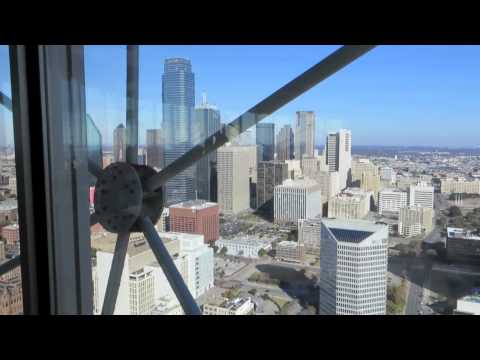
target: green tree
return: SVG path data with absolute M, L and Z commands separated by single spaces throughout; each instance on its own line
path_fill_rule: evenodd
M 253 296 L 255 296 L 257 292 L 257 289 L 253 288 L 251 289 L 247 292 Z
M 450 217 L 455 217 L 462 216 L 462 213 L 459 207 L 455 206 L 451 206 L 449 209 L 448 213 Z
M 228 250 L 224 245 L 220 251 L 220 255 L 225 256 Z
M 218 246 L 214 245 L 213 248 L 214 253 L 216 254 L 218 251 Z
M 267 251 L 266 250 L 262 248 L 262 250 L 261 248 L 258 252 L 258 256 L 260 257 L 264 257 L 263 256 L 267 255 Z

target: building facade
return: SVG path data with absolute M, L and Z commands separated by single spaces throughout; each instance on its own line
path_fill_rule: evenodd
M 277 155 L 276 160 L 281 161 L 289 160 L 293 159 L 294 153 L 294 137 L 292 129 L 289 125 L 286 125 L 282 128 L 281 128 L 277 136 L 276 145 L 276 153 Z
M 169 206 L 169 211 L 170 231 L 182 233 L 197 234 L 203 234 L 205 243 L 213 243 L 219 239 L 219 204 L 207 202 L 204 200 L 192 200 Z
M 399 235 L 407 237 L 417 236 L 423 232 L 429 233 L 433 228 L 433 223 L 434 213 L 433 209 L 419 206 L 408 206 L 400 209 L 399 214 L 399 218 L 398 229 Z
M 124 124 L 120 124 L 114 129 L 113 136 L 113 162 L 122 162 L 126 161 L 126 130 Z
M 146 165 L 150 166 L 158 170 L 164 167 L 163 163 L 164 159 L 163 142 L 164 144 L 162 130 L 160 129 L 147 129 L 146 132 Z
M 270 242 L 257 239 L 257 238 L 245 236 L 233 239 L 222 239 L 218 240 L 216 244 L 221 251 L 222 248 L 226 248 L 226 255 L 237 256 L 256 259 L 260 256 L 258 254 L 261 249 L 268 251 L 272 248 Z
M 293 241 L 282 241 L 277 243 L 275 249 L 275 258 L 283 261 L 292 262 L 298 262 L 300 263 L 304 261 L 305 247 L 301 243 Z
M 387 294 L 388 230 L 386 225 L 378 225 L 368 221 L 358 220 L 341 220 L 323 219 L 321 229 L 320 282 L 319 315 L 386 315 Z
M 301 160 L 305 156 L 314 157 L 316 127 L 315 122 L 315 113 L 312 111 L 297 111 L 296 114 L 295 128 L 294 143 L 294 156 L 296 160 Z
M 275 146 L 275 123 L 265 123 L 261 122 L 256 125 L 256 145 L 262 148 L 262 158 L 259 158 L 258 161 L 270 161 L 274 160 Z
M 300 179 L 296 180 L 286 179 L 282 185 L 275 186 L 274 195 L 274 220 L 276 224 L 288 223 L 292 223 L 296 225 L 299 219 L 313 218 L 322 214 L 321 195 L 320 185 L 313 180 L 309 179 Z
M 320 255 L 320 237 L 321 221 L 321 217 L 317 217 L 313 219 L 298 219 L 298 244 L 303 245 L 306 254 L 316 255 Z
M 256 198 L 257 202 L 257 208 L 267 206 L 273 213 L 273 204 L 274 190 L 275 186 L 280 185 L 288 178 L 288 165 L 282 162 L 276 161 L 271 161 L 267 162 L 258 162 L 256 190 L 257 194 Z
M 325 159 L 330 172 L 339 172 L 340 186 L 342 190 L 350 183 L 351 177 L 352 160 L 351 153 L 351 148 L 352 140 L 350 131 L 345 129 L 341 129 L 335 133 L 330 133 L 327 135 L 325 149 Z
M 398 214 L 401 208 L 407 207 L 408 202 L 408 193 L 399 189 L 388 188 L 380 191 L 378 197 L 379 195 L 378 206 L 378 214 L 390 213 L 394 213 Z
M 225 299 L 219 304 L 203 304 L 203 315 L 254 315 L 255 311 L 255 307 L 253 301 L 248 297 L 246 298 L 236 298 L 231 300 Z
M 162 102 L 163 122 L 164 144 L 164 165 L 167 166 L 192 148 L 192 126 L 194 114 L 195 101 L 194 82 L 194 74 L 189 60 L 180 58 L 171 58 L 165 60 L 164 67 L 164 72 L 162 76 Z M 165 186 L 165 198 L 167 205 L 171 204 L 195 199 L 195 166 L 192 166 L 168 181 Z
M 354 219 L 361 219 L 367 216 L 370 209 L 370 200 L 372 196 L 372 192 L 365 192 L 357 188 L 348 188 L 329 200 L 328 205 L 328 217 L 331 218 Z
M 422 182 L 417 185 L 411 185 L 409 193 L 409 204 L 413 206 L 420 206 L 433 209 L 434 205 L 434 186 L 429 186 L 425 183 Z
M 480 264 L 480 237 L 472 234 L 471 232 L 461 228 L 454 228 L 448 227 L 447 232 L 446 245 L 447 259 L 453 262 L 472 264 Z

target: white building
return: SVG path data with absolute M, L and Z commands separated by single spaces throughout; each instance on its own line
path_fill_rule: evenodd
M 230 300 L 225 299 L 219 304 L 203 304 L 203 315 L 254 315 L 255 311 L 254 308 L 254 304 L 249 296 L 245 298 L 237 298 Z
M 379 169 L 380 175 L 381 180 L 389 182 L 391 184 L 395 184 L 396 182 L 396 173 L 393 168 L 386 166 L 387 167 L 382 167 Z
M 169 302 L 179 303 L 152 251 L 141 234 L 136 234 L 131 236 L 123 270 L 114 314 L 149 314 L 157 308 Z M 214 270 L 213 249 L 204 243 L 203 235 L 176 233 L 159 233 L 176 266 L 188 287 L 193 297 L 197 298 L 214 286 Z M 104 236 L 99 236 L 93 240 L 92 247 L 98 249 L 96 255 L 96 267 L 94 273 L 94 302 L 96 306 L 95 313 L 100 313 L 104 298 L 110 270 L 116 238 L 112 233 Z
M 386 225 L 378 225 L 372 222 L 361 220 L 351 220 L 323 219 L 321 228 L 320 283 L 319 314 L 324 315 L 382 315 L 386 314 L 388 243 L 388 229 Z
M 275 251 L 275 257 L 278 259 L 289 262 L 303 262 L 304 258 L 305 250 L 304 245 L 300 243 L 295 241 L 282 241 L 276 244 Z
M 411 185 L 409 195 L 409 205 L 414 206 L 420 206 L 429 208 L 433 209 L 434 205 L 434 186 L 428 186 L 425 182 L 421 182 L 417 185 Z
M 320 237 L 321 219 L 322 218 L 318 217 L 313 219 L 298 219 L 298 243 L 304 246 L 305 250 L 305 253 L 315 255 L 320 255 Z
M 285 160 L 286 165 L 287 163 L 288 169 L 288 177 L 291 179 L 296 179 L 302 176 L 301 160 Z
M 339 171 L 340 185 L 341 189 L 344 189 L 347 185 L 347 181 L 351 175 L 352 160 L 351 151 L 351 146 L 352 142 L 351 137 L 351 130 L 341 129 L 335 133 L 328 133 L 326 141 L 325 156 L 330 172 Z
M 357 188 L 348 188 L 329 200 L 328 205 L 328 218 L 359 219 L 363 218 L 368 215 L 370 208 L 370 201 L 373 195 L 373 192 L 365 192 Z
M 276 186 L 274 192 L 274 219 L 275 223 L 297 223 L 298 219 L 313 218 L 322 214 L 322 202 L 320 185 L 313 180 L 307 178 L 295 180 L 288 179 L 284 181 L 282 185 Z
M 433 209 L 419 206 L 409 206 L 409 207 L 400 208 L 399 215 L 398 231 L 401 236 L 409 237 L 418 235 L 422 233 L 422 231 L 429 232 L 433 229 L 433 220 L 434 214 Z
M 271 243 L 267 241 L 258 239 L 253 237 L 246 236 L 242 237 L 233 239 L 223 239 L 217 240 L 216 245 L 220 250 L 225 247 L 227 250 L 227 255 L 244 257 L 249 258 L 257 258 L 260 256 L 258 254 L 261 249 L 267 251 L 271 250 Z
M 328 203 L 328 201 L 336 195 L 341 192 L 340 180 L 338 172 L 332 172 L 320 170 L 316 175 L 314 179 L 320 186 L 322 198 L 322 204 Z
M 255 174 L 251 174 L 251 161 L 253 156 L 250 146 L 234 146 L 228 144 L 218 149 L 217 154 L 217 184 L 218 204 L 222 213 L 235 214 L 250 208 L 250 190 L 249 179 Z
M 463 178 L 456 177 L 458 178 L 449 178 L 441 180 L 441 193 L 457 193 L 476 194 L 480 194 L 480 181 L 477 179 L 473 181 L 467 181 Z
M 472 293 L 457 300 L 457 307 L 455 311 L 456 314 L 469 315 L 480 315 L 480 288 L 475 288 L 477 289 L 473 289 Z
M 408 193 L 399 189 L 388 188 L 380 191 L 378 197 L 379 195 L 378 206 L 378 210 L 379 214 L 384 214 L 382 213 L 388 212 L 399 213 L 400 208 L 406 207 L 408 202 Z

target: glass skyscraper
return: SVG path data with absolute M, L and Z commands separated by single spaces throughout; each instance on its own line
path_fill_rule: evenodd
M 297 111 L 297 116 L 295 126 L 295 134 L 294 138 L 295 144 L 295 159 L 300 160 L 304 157 L 314 157 L 315 139 L 315 113 L 312 111 Z
M 217 152 L 215 151 L 200 159 L 197 164 L 196 175 L 197 197 L 204 200 L 215 201 L 217 190 L 215 186 L 216 182 L 214 178 L 216 176 L 215 171 L 217 159 Z M 217 131 L 220 130 L 220 113 L 217 108 L 207 103 L 205 95 L 204 97 L 202 105 L 195 109 L 194 143 L 195 145 L 203 142 L 208 137 L 212 135 Z
M 262 148 L 262 161 L 269 161 L 274 159 L 274 153 L 275 149 L 274 147 L 275 141 L 274 143 L 275 133 L 275 125 L 272 123 L 260 123 L 256 125 L 256 144 Z
M 165 59 L 164 72 L 162 79 L 163 128 L 164 132 L 164 165 L 167 166 L 186 152 L 192 148 L 192 122 L 194 115 L 195 98 L 194 89 L 194 74 L 191 68 L 191 63 L 189 60 L 180 58 Z M 167 205 L 180 202 L 195 199 L 194 167 L 191 167 L 167 182 L 165 186 L 166 200 Z

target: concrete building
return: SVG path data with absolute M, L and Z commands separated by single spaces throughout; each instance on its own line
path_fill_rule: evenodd
M 471 293 L 457 300 L 457 307 L 453 314 L 460 315 L 480 315 L 480 288 L 474 288 Z
M 284 181 L 282 185 L 276 186 L 274 192 L 274 222 L 279 224 L 286 223 L 292 223 L 297 224 L 298 219 L 313 218 L 322 214 L 321 195 L 320 185 L 313 180 L 307 178 L 295 180 L 288 179 Z
M 268 162 L 259 162 L 257 174 L 257 184 L 256 188 L 257 196 L 256 195 L 257 203 L 257 208 L 267 205 L 273 211 L 273 204 L 274 190 L 275 186 L 280 185 L 288 178 L 288 165 L 282 162 L 276 161 L 270 161 Z
M 433 222 L 434 214 L 433 209 L 429 208 L 425 208 L 420 206 L 408 206 L 400 209 L 399 213 L 399 217 L 398 230 L 400 236 L 410 237 L 418 235 L 422 233 L 422 231 L 429 233 L 433 228 Z
M 315 113 L 312 111 L 296 111 L 295 132 L 294 140 L 295 146 L 295 160 L 301 160 L 305 156 L 314 157 L 315 139 L 316 132 L 315 127 Z
M 142 234 L 136 234 L 131 236 L 120 283 L 118 296 L 114 314 L 149 314 L 168 299 L 167 301 L 179 303 L 154 255 Z M 175 233 L 158 233 L 194 298 L 197 298 L 213 287 L 214 276 L 213 249 L 204 244 L 203 235 Z M 112 234 L 103 234 L 92 239 L 92 248 L 97 249 L 96 256 L 96 265 L 93 272 L 94 278 L 94 303 L 96 304 L 95 313 L 100 313 L 104 298 L 116 240 L 116 236 Z M 152 301 L 152 282 L 153 284 L 153 304 Z
M 352 159 L 351 152 L 351 146 L 352 142 L 350 130 L 342 129 L 335 133 L 329 133 L 327 136 L 325 148 L 325 158 L 330 172 L 339 172 L 340 184 L 341 189 L 346 188 L 351 178 Z
M 447 231 L 446 248 L 448 260 L 455 262 L 471 264 L 480 264 L 480 237 L 474 235 L 469 231 L 465 229 L 448 227 Z
M 368 215 L 370 207 L 370 200 L 373 195 L 371 192 L 365 192 L 357 188 L 348 188 L 329 200 L 328 205 L 328 217 L 331 218 L 354 219 L 361 219 Z
M 379 168 L 380 178 L 380 179 L 387 182 L 391 184 L 395 184 L 396 182 L 396 173 L 394 169 L 390 167 L 386 166 Z
M 304 262 L 305 248 L 301 243 L 293 241 L 282 241 L 276 244 L 275 251 L 275 258 L 285 261 L 290 262 Z
M 217 166 L 218 188 L 218 201 L 221 213 L 235 214 L 250 208 L 250 191 L 249 178 L 251 177 L 249 160 L 252 156 L 251 151 L 249 146 L 240 146 L 230 145 L 221 147 L 217 153 Z
M 6 245 L 8 247 L 18 246 L 20 238 L 19 231 L 19 225 L 17 224 L 14 224 L 2 227 L 1 232 L 2 237 L 5 239 Z
M 203 234 L 205 242 L 211 244 L 218 240 L 219 236 L 219 209 L 218 204 L 205 201 L 206 200 L 193 200 L 169 206 L 170 231 L 174 232 L 194 234 Z
M 322 197 L 322 204 L 326 204 L 331 199 L 341 192 L 339 173 L 337 172 L 319 171 L 313 179 L 320 185 Z
M 379 195 L 378 206 L 378 214 L 390 213 L 394 213 L 398 214 L 401 208 L 407 207 L 408 201 L 408 193 L 399 189 L 392 188 L 388 188 L 380 191 L 378 197 Z
M 125 161 L 126 159 L 126 130 L 124 125 L 123 124 L 119 124 L 114 130 L 113 135 L 113 162 Z
M 5 242 L 1 240 L 0 241 L 0 263 L 1 263 L 5 260 L 6 256 L 5 247 Z
M 0 315 L 18 315 L 23 313 L 23 305 L 22 290 L 21 281 L 6 281 L 0 280 Z
M 218 304 L 203 304 L 203 315 L 254 315 L 255 311 L 255 307 L 253 301 L 248 297 L 246 298 L 237 298 L 230 300 L 224 299 Z
M 299 160 L 285 160 L 286 165 L 287 163 L 288 169 L 288 177 L 293 180 L 302 177 L 301 161 Z
M 218 240 L 216 244 L 220 250 L 225 247 L 227 250 L 226 254 L 229 255 L 255 259 L 259 257 L 258 253 L 262 249 L 266 251 L 272 250 L 271 243 L 267 241 L 261 240 L 254 237 L 245 236 L 233 239 L 222 239 Z
M 323 219 L 321 229 L 320 282 L 319 315 L 384 315 L 386 311 L 387 290 L 388 230 L 386 225 L 378 225 L 368 221 L 360 220 Z
M 160 129 L 146 129 L 146 165 L 150 166 L 158 170 L 164 167 L 163 163 L 164 159 L 164 144 L 162 130 Z
M 0 202 L 0 225 L 3 225 L 7 223 L 16 222 L 18 218 L 18 207 L 17 200 L 13 199 L 7 199 L 5 200 Z
M 276 160 L 281 161 L 289 160 L 293 159 L 294 153 L 294 137 L 292 129 L 290 125 L 286 125 L 282 128 L 281 128 L 277 136 L 276 147 L 276 156 L 277 154 Z
M 449 178 L 441 180 L 441 193 L 448 193 L 446 194 L 455 193 L 478 194 L 480 194 L 480 180 L 476 179 L 473 181 L 467 181 L 463 178 L 457 178 Z
M 434 186 L 428 186 L 425 182 L 421 182 L 417 185 L 411 185 L 409 193 L 409 205 L 416 206 L 420 206 L 429 208 L 433 209 L 434 205 Z
M 156 227 L 157 231 L 162 232 L 169 232 L 170 230 L 170 222 L 169 209 L 170 208 L 166 207 L 164 209 L 163 207 L 162 213 L 159 220 L 156 225 Z
M 319 159 L 316 157 L 310 157 L 304 156 L 302 160 L 301 161 L 301 166 L 303 175 L 309 177 L 313 179 L 320 170 L 319 165 Z
M 313 219 L 298 219 L 298 243 L 304 247 L 306 254 L 316 255 L 320 255 L 320 240 L 321 218 L 317 217 Z
M 352 176 L 351 183 L 359 187 L 364 191 L 369 191 L 373 193 L 374 203 L 377 204 L 378 196 L 379 191 L 382 190 L 382 184 L 378 166 L 374 165 L 369 159 L 357 159 L 352 162 Z

